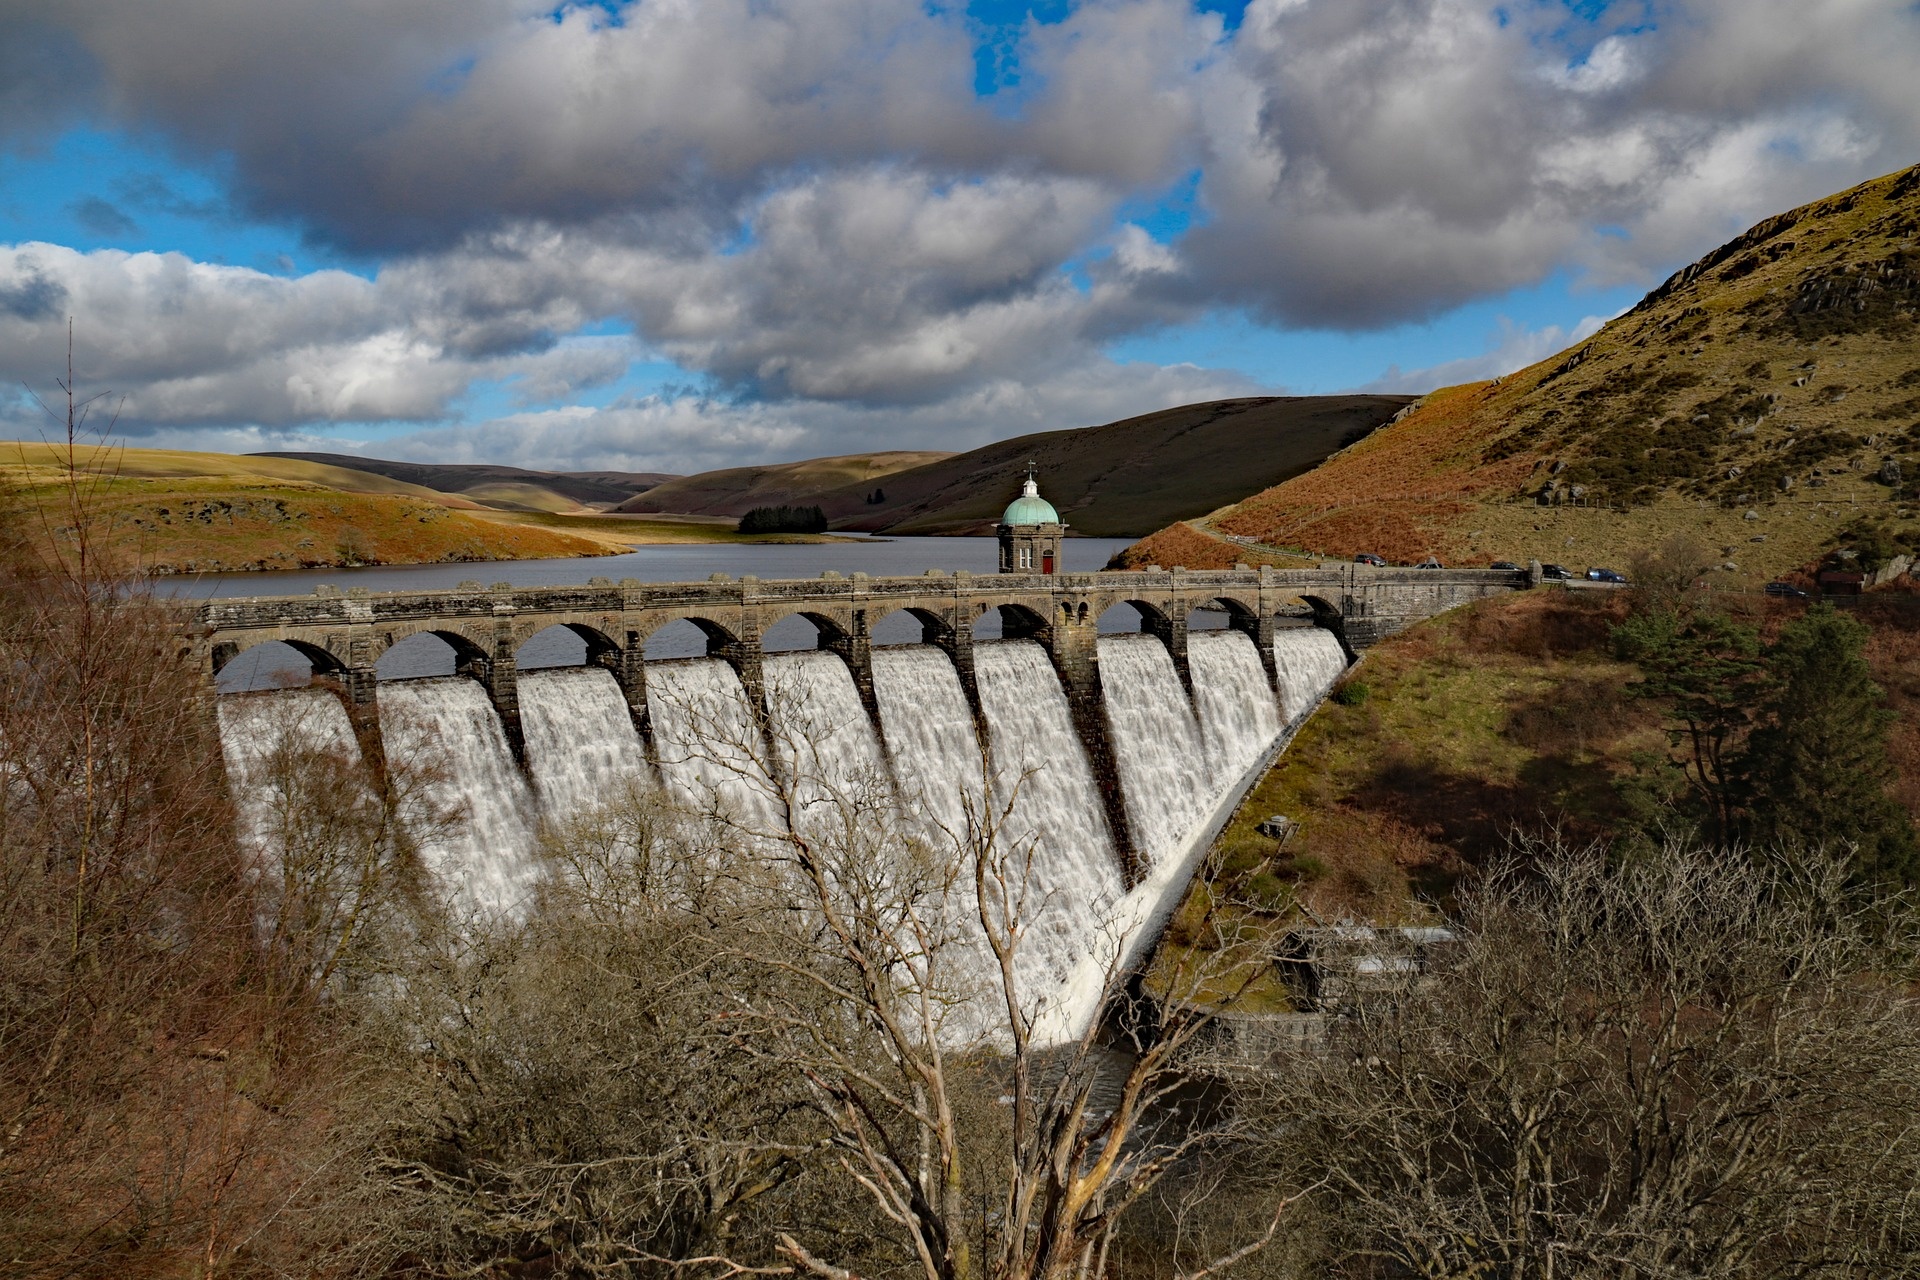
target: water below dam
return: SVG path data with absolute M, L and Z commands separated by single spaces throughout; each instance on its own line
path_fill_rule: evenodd
M 378 727 L 386 757 L 427 762 L 431 782 L 415 802 L 422 866 L 452 910 L 478 917 L 524 914 L 543 875 L 540 830 L 574 822 L 633 789 L 662 793 L 696 810 L 727 813 L 743 841 L 760 841 L 777 858 L 783 794 L 796 829 L 827 838 L 848 813 L 879 814 L 931 848 L 963 848 L 983 833 L 1019 875 L 1029 918 L 1017 969 L 1022 992 L 1054 1005 L 1059 1036 L 1092 1017 L 1107 964 L 1122 934 L 1135 950 L 1177 901 L 1199 855 L 1254 776 L 1345 669 L 1344 651 L 1331 631 L 1282 629 L 1274 643 L 1278 688 L 1270 683 L 1253 639 L 1238 630 L 1201 631 L 1189 636 L 1189 686 L 1159 639 L 1143 633 L 1103 635 L 1097 642 L 1105 734 L 1134 846 L 1133 866 L 1123 865 L 1087 746 L 1048 652 L 1033 640 L 985 640 L 974 647 L 975 704 L 947 652 L 924 644 L 877 645 L 872 656 L 872 715 L 841 658 L 822 649 L 770 654 L 765 661 L 765 715 L 758 715 L 732 665 L 712 657 L 647 662 L 645 735 L 638 730 L 610 671 L 585 665 L 524 672 L 519 683 L 525 764 L 516 761 L 495 710 L 478 683 L 463 676 L 381 680 Z M 339 700 L 318 687 L 223 695 L 220 722 L 245 838 L 264 861 L 273 857 L 271 816 L 286 800 L 265 761 L 290 733 L 358 757 L 353 731 Z M 978 922 L 969 876 L 953 904 L 956 920 Z M 977 943 L 953 962 L 963 971 L 981 964 L 985 948 Z

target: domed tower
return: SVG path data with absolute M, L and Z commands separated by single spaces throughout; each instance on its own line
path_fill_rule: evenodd
M 1033 468 L 1030 464 L 1020 497 L 1008 506 L 996 531 L 999 543 L 999 572 L 1055 574 L 1060 561 L 1060 544 L 1066 527 L 1053 506 L 1039 496 Z

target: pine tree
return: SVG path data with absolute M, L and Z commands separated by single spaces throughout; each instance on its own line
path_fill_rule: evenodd
M 1635 615 L 1612 632 L 1618 655 L 1641 666 L 1644 678 L 1628 687 L 1633 696 L 1655 700 L 1665 707 L 1671 744 L 1682 752 L 1679 765 L 1715 836 L 1725 839 L 1734 832 L 1740 796 L 1739 771 L 1740 747 L 1760 701 L 1765 677 L 1757 632 L 1720 615 L 1702 614 L 1687 620 L 1665 610 Z
M 1863 881 L 1907 883 L 1920 879 L 1920 856 L 1911 819 L 1887 791 L 1895 772 L 1887 750 L 1887 730 L 1893 718 L 1862 654 L 1869 630 L 1856 620 L 1821 604 L 1784 629 L 1766 654 L 1774 688 L 1742 761 L 1748 795 L 1748 832 L 1756 843 L 1856 849 L 1857 874 Z

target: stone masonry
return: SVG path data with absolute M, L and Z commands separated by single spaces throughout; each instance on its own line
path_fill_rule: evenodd
M 377 696 L 376 662 L 384 651 L 418 633 L 433 633 L 455 649 L 457 671 L 484 685 L 516 752 L 521 748 L 515 653 L 533 634 L 559 624 L 584 638 L 589 662 L 613 673 L 644 741 L 648 737 L 644 643 L 662 625 L 685 619 L 707 634 L 709 654 L 733 665 L 751 698 L 763 698 L 761 634 L 785 617 L 801 613 L 818 627 L 821 646 L 844 659 L 870 715 L 876 715 L 870 662 L 872 625 L 899 609 L 920 621 L 923 640 L 947 651 L 979 719 L 972 650 L 974 621 L 997 607 L 1006 636 L 1037 640 L 1051 656 L 1094 770 L 1130 880 L 1139 873 L 1104 717 L 1097 648 L 1097 619 L 1123 601 L 1139 608 L 1145 629 L 1165 642 L 1183 682 L 1190 686 L 1186 640 L 1190 612 L 1217 608 L 1254 640 L 1272 682 L 1274 630 L 1310 609 L 1314 623 L 1337 633 L 1350 656 L 1408 625 L 1475 598 L 1533 585 L 1526 571 L 1373 568 L 1360 565 L 1331 565 L 1315 569 L 977 575 L 931 571 L 923 577 L 872 579 L 863 574 L 796 581 L 716 580 L 688 585 L 595 579 L 583 586 L 525 588 L 467 583 L 450 591 L 373 593 L 322 588 L 311 596 L 216 599 L 179 605 L 208 679 L 246 648 L 272 640 L 288 643 L 313 663 L 316 676 L 335 680 L 353 702 L 366 705 Z

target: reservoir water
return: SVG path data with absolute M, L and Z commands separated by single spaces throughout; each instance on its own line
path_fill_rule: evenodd
M 525 587 L 584 584 L 593 577 L 633 578 L 645 583 L 705 581 L 716 571 L 735 577 L 751 574 L 764 579 L 816 578 L 828 570 L 874 576 L 915 576 L 933 568 L 991 574 L 997 567 L 997 540 L 989 537 L 846 537 L 824 544 L 690 544 L 641 546 L 614 556 L 218 574 L 162 580 L 159 589 L 170 594 L 202 598 L 309 594 L 318 584 L 366 588 L 373 592 L 447 589 L 471 580 Z M 1096 572 L 1132 538 L 1068 538 L 1062 545 L 1063 572 Z

